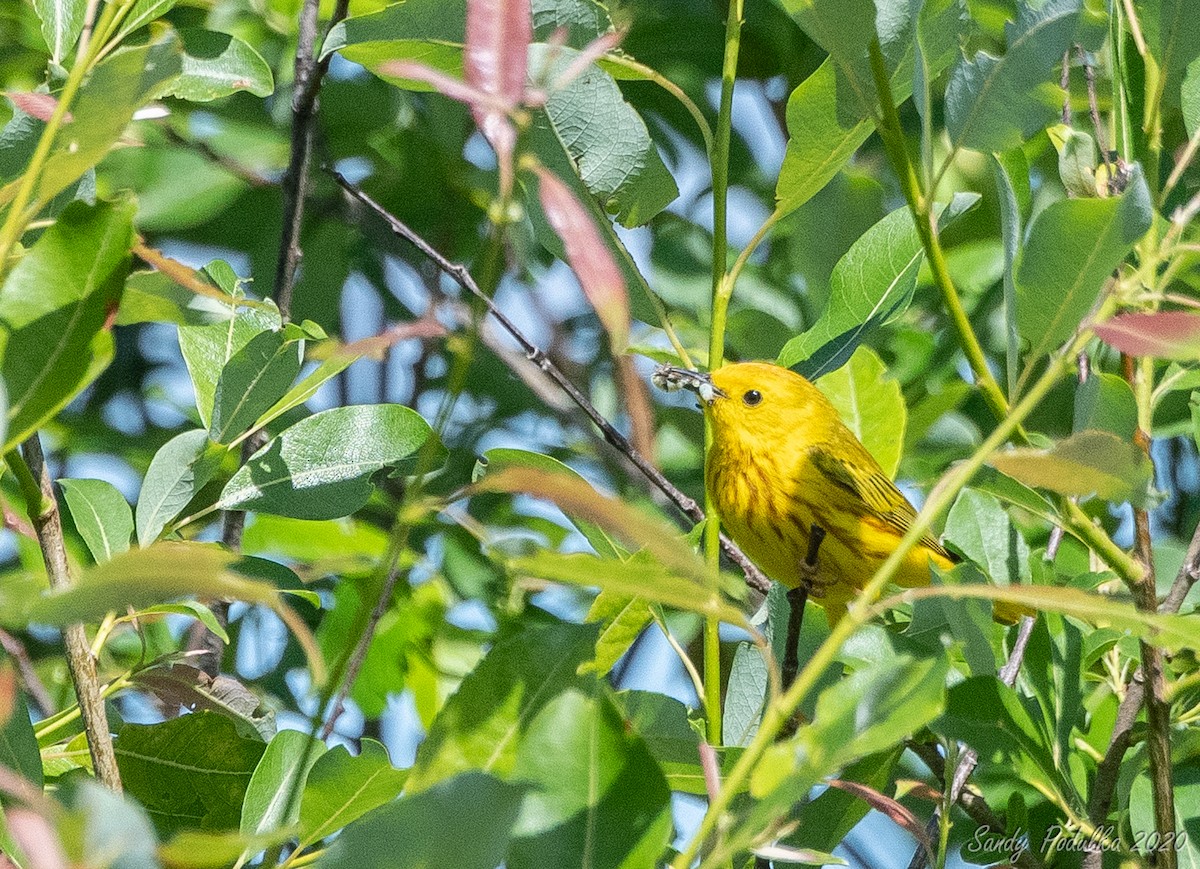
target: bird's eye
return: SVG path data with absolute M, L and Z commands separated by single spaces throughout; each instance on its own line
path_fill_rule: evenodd
M 763 395 L 757 390 L 749 390 L 744 394 L 743 399 L 744 403 L 748 406 L 755 406 L 762 402 Z

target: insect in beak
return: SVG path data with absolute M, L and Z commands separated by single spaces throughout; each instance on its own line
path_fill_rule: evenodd
M 665 365 L 659 365 L 652 375 L 652 381 L 657 387 L 666 391 L 674 391 L 680 389 L 687 389 L 696 393 L 705 404 L 711 405 L 717 397 L 725 397 L 725 393 L 714 385 L 709 374 L 677 367 Z

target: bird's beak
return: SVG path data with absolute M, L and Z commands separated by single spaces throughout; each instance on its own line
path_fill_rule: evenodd
M 687 389 L 696 393 L 705 404 L 711 406 L 717 397 L 725 397 L 725 393 L 713 384 L 710 374 L 667 365 L 660 365 L 654 372 L 652 379 L 656 386 L 667 391 L 673 391 L 679 389 Z

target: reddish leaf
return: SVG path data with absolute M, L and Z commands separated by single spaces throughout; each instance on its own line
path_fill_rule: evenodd
M 464 59 L 464 73 L 467 82 L 479 90 L 499 98 L 498 102 L 513 109 L 520 104 L 526 83 L 528 46 L 532 40 L 532 21 L 530 0 L 467 0 L 466 47 Z M 484 129 L 484 123 L 477 117 L 477 123 Z
M 517 134 L 509 115 L 522 101 L 526 83 L 528 47 L 532 39 L 532 17 L 530 0 L 468 0 L 467 9 L 464 73 L 468 84 L 492 97 L 497 105 L 491 108 L 471 103 L 472 114 L 479 129 L 492 145 L 497 155 L 500 174 L 501 200 L 507 199 L 512 189 L 512 163 Z
M 889 817 L 892 821 L 906 830 L 923 845 L 927 853 L 934 854 L 932 844 L 929 839 L 924 826 L 906 807 L 890 797 L 862 783 L 835 779 L 829 779 L 827 784 L 861 799 L 873 808 Z
M 401 60 L 388 62 L 381 65 L 380 71 L 386 75 L 427 84 L 448 98 L 467 104 L 474 111 L 486 112 L 502 109 L 503 105 L 492 95 L 421 62 Z
M 1183 311 L 1163 311 L 1151 313 L 1132 313 L 1119 315 L 1095 327 L 1096 334 L 1109 345 L 1131 356 L 1146 356 L 1165 359 L 1184 360 L 1200 360 L 1200 314 Z
M 592 219 L 566 185 L 540 165 L 536 170 L 540 180 L 540 201 L 552 228 L 564 243 L 567 262 L 576 273 L 586 297 L 595 310 L 609 336 L 614 353 L 622 353 L 627 344 L 630 319 L 628 295 L 622 274 L 610 251 L 604 244 Z
M 49 94 L 28 92 L 11 92 L 5 92 L 5 95 L 15 107 L 26 114 L 45 122 L 49 121 L 58 104 L 56 98 Z M 64 116 L 64 122 L 69 122 L 74 119 L 68 111 Z

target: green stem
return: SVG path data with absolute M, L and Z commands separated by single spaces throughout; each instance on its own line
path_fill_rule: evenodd
M 727 238 L 727 211 L 729 156 L 732 127 L 732 105 L 737 69 L 744 0 L 732 0 L 728 10 L 721 92 L 716 131 L 710 154 L 713 195 L 712 315 L 710 327 L 709 370 L 720 368 L 724 360 L 724 336 L 732 285 L 726 280 Z M 706 619 L 704 627 L 704 683 L 708 741 L 714 745 L 722 744 L 719 620 L 711 617 Z M 711 493 L 706 493 L 705 555 L 714 583 L 719 583 L 720 526 Z M 712 424 L 705 415 L 705 448 L 706 462 L 713 443 Z
M 917 230 L 930 265 L 931 271 L 955 330 L 959 345 L 967 359 L 982 395 L 997 419 L 1003 419 L 1008 411 L 1008 402 L 988 366 L 985 355 L 968 317 L 950 273 L 938 233 L 930 199 L 922 192 L 917 174 L 910 158 L 892 93 L 884 59 L 878 40 L 873 39 L 870 46 L 871 65 L 882 108 L 882 117 L 878 125 L 878 130 L 913 215 Z M 1026 439 L 1024 433 L 1018 428 L 1015 438 L 1023 443 Z
M 92 47 L 101 43 L 99 39 L 80 39 L 75 62 L 57 99 L 54 110 L 43 131 L 22 177 L 21 182 L 9 207 L 8 215 L 0 231 L 0 288 L 7 276 L 9 256 L 17 240 L 24 234 L 27 224 L 36 215 L 30 208 L 35 186 L 72 102 L 93 62 L 96 54 Z M 108 2 L 95 29 L 98 34 L 106 32 L 120 9 L 124 10 L 128 4 Z
M 692 865 L 702 845 L 711 836 L 736 795 L 743 790 L 753 770 L 784 724 L 806 698 L 852 634 L 873 615 L 872 606 L 912 549 L 990 456 L 1009 440 L 1025 419 L 1070 368 L 1074 356 L 1091 336 L 1086 330 L 1059 356 L 1054 358 L 1036 383 L 969 459 L 955 466 L 934 490 L 898 546 L 853 601 L 846 615 L 832 629 L 828 638 L 814 653 L 789 690 L 767 707 L 758 732 L 725 779 L 693 838 L 671 866 L 683 869 Z
M 702 111 L 681 87 L 652 68 L 635 60 L 631 57 L 614 54 L 606 54 L 600 62 L 602 66 L 610 64 L 627 68 L 636 72 L 665 90 L 677 99 L 694 120 L 704 142 L 706 153 L 711 157 L 713 150 L 713 134 L 710 126 Z

